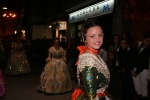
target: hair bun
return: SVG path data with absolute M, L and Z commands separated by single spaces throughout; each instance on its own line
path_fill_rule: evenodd
M 83 42 L 85 42 L 85 37 L 87 32 L 89 28 L 96 26 L 100 26 L 98 22 L 91 18 L 89 18 L 85 20 L 83 25 L 82 26 L 81 32 L 79 33 L 81 33 L 81 37 L 80 41 Z
M 85 36 L 83 31 L 81 29 L 81 40 L 79 41 L 84 42 L 85 40 Z

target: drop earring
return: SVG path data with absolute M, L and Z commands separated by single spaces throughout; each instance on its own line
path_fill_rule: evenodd
M 84 42 L 85 46 L 87 42 L 85 40 Z

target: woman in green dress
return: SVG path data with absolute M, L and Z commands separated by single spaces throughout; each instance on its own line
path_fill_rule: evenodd
M 98 51 L 102 44 L 104 35 L 103 31 L 101 27 L 97 22 L 92 19 L 87 19 L 84 24 L 84 31 L 81 31 L 82 34 L 81 35 L 82 39 L 81 39 L 84 43 L 85 45 L 76 47 L 78 48 L 80 52 L 77 64 L 77 73 L 79 88 L 75 89 L 72 95 L 72 96 L 71 100 L 111 100 L 109 97 L 107 92 L 106 91 L 110 78 L 110 74 L 105 62 L 104 62 L 100 56 L 99 57 Z

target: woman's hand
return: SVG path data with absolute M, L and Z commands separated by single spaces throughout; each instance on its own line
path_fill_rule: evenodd
M 138 77 L 137 76 L 134 71 L 131 71 L 131 73 L 134 77 Z
M 49 62 L 51 60 L 48 56 L 47 59 L 44 61 Z
M 62 58 L 65 63 L 67 63 L 67 61 L 65 57 Z

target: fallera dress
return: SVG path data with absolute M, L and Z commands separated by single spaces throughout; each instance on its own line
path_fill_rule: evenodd
M 2 97 L 6 95 L 6 87 L 5 82 L 2 71 L 1 70 L 0 68 L 0 100 L 1 98 Z
M 86 53 L 81 53 L 81 50 L 80 53 L 77 64 L 77 75 L 79 87 L 80 88 L 76 88 L 73 93 L 72 96 L 71 100 L 112 100 L 109 96 L 108 92 L 106 92 L 107 87 L 110 80 L 110 73 L 106 65 L 106 64 L 99 55 L 97 56 L 93 54 L 88 52 Z M 80 46 L 80 48 L 84 49 L 84 46 Z M 80 51 L 79 47 L 78 48 Z
M 9 58 L 7 64 L 6 70 L 6 74 L 14 75 L 27 74 L 31 72 L 30 66 L 27 58 L 24 52 L 22 46 L 23 48 L 23 44 L 21 43 L 14 43 L 14 45 Z
M 65 59 L 64 49 L 61 47 L 60 46 L 58 50 L 56 50 L 53 45 L 48 51 L 49 54 L 48 55 L 47 62 L 44 68 L 40 77 L 40 81 L 38 85 L 37 86 L 38 91 L 40 91 L 46 93 L 63 93 L 68 92 L 72 90 L 72 84 L 68 69 L 66 62 L 65 64 L 66 57 Z
M 3 48 L 1 41 L 0 44 L 0 63 L 2 63 L 6 60 L 5 59 Z

